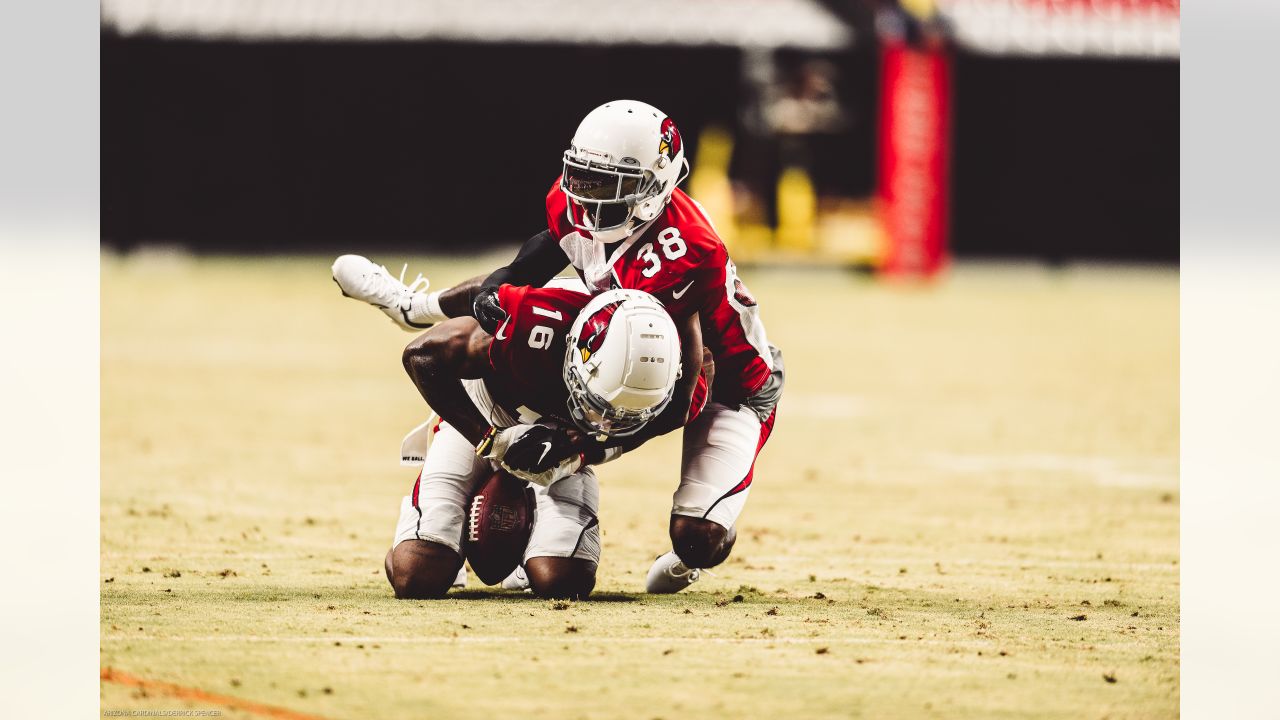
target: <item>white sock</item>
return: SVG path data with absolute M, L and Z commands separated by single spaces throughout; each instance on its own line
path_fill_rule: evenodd
M 408 313 L 410 321 L 420 324 L 432 324 L 442 322 L 450 317 L 440 308 L 439 296 L 450 288 L 427 293 L 417 292 L 412 296 Z

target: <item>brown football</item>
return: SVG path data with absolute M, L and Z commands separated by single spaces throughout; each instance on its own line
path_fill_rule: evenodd
M 521 562 L 531 534 L 536 504 L 534 491 L 527 483 L 499 468 L 476 490 L 469 503 L 463 545 L 464 555 L 477 577 L 487 585 L 497 584 L 507 577 Z

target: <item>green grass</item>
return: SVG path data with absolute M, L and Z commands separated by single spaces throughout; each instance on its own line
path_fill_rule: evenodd
M 667 514 L 678 468 L 678 437 L 666 437 L 601 470 L 604 553 L 595 601 L 554 603 L 475 586 L 440 602 L 395 601 L 381 571 L 400 503 L 416 472 L 397 466 L 399 439 L 427 413 L 399 366 L 399 349 L 410 339 L 374 310 L 342 298 L 328 278 L 328 258 L 202 259 L 103 256 L 101 665 L 135 675 L 331 718 L 430 717 L 678 718 L 683 717 L 1173 717 L 1179 712 L 1177 272 L 960 267 L 935 287 L 896 287 L 836 273 L 746 272 L 773 341 L 786 352 L 788 383 L 774 434 L 761 457 L 733 557 L 687 592 L 666 598 L 643 595 L 643 578 L 652 557 L 666 549 Z M 103 710 L 220 707 L 104 682 Z M 493 257 L 416 261 L 439 286 L 495 266 Z

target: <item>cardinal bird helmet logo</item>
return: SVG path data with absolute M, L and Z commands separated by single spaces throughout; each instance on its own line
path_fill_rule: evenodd
M 598 352 L 603 344 L 613 316 L 618 308 L 623 304 L 623 300 L 618 300 L 603 306 L 592 314 L 583 325 L 576 346 L 580 352 L 583 363 L 587 361 L 594 353 Z
M 673 121 L 669 117 L 663 119 L 660 128 L 659 153 L 669 159 L 673 159 L 680 152 L 682 144 L 680 134 Z

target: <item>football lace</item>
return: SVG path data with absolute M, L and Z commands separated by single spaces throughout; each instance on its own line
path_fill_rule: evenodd
M 481 505 L 484 499 L 484 495 L 476 495 L 472 502 L 469 513 L 469 540 L 472 542 L 479 542 L 478 528 L 480 520 Z

